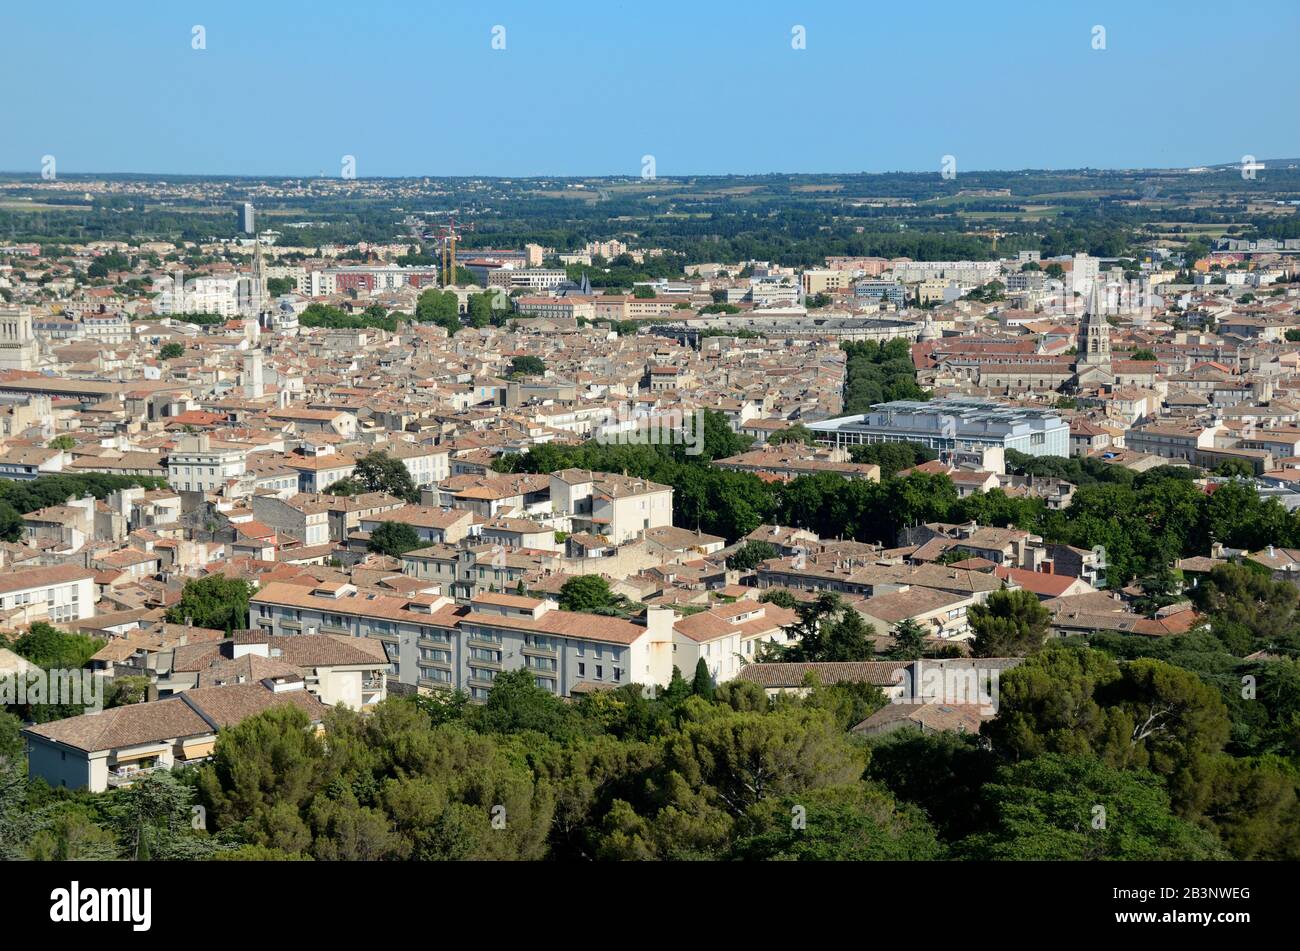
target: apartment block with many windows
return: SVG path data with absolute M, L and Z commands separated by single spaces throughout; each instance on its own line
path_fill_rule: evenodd
M 37 621 L 57 623 L 89 618 L 95 614 L 96 591 L 94 581 L 96 571 L 82 566 L 68 564 L 64 565 L 10 571 L 0 574 L 0 616 L 9 626 L 25 626 Z
M 400 682 L 426 689 L 458 689 L 477 701 L 486 699 L 496 677 L 506 671 L 528 669 L 539 686 L 564 697 L 629 683 L 667 685 L 672 671 L 674 611 L 651 608 L 646 625 L 618 618 L 562 611 L 550 600 L 481 592 L 468 605 L 458 606 L 451 598 L 423 595 L 407 598 L 360 591 L 351 584 L 324 585 L 313 588 L 274 581 L 257 592 L 251 603 L 253 624 L 269 634 L 326 633 L 375 638 L 382 643 L 390 663 L 389 674 Z

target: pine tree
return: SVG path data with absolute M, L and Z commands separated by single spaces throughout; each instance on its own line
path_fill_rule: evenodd
M 714 680 L 703 657 L 698 660 L 694 676 L 691 691 L 693 695 L 709 700 L 713 699 L 714 689 Z
M 923 629 L 915 620 L 908 618 L 896 626 L 894 633 L 894 643 L 888 653 L 889 660 L 915 660 L 923 657 L 925 633 Z

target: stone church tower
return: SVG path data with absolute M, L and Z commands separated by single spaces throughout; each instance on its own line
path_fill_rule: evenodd
M 1110 388 L 1116 385 L 1110 346 L 1110 326 L 1104 315 L 1098 282 L 1095 282 L 1090 293 L 1078 337 L 1074 377 L 1069 386 L 1074 392 Z
M 1111 363 L 1110 339 L 1109 335 L 1110 327 L 1104 315 L 1097 282 L 1093 283 L 1078 338 L 1077 349 L 1076 372 L 1084 368 L 1099 367 L 1109 367 Z

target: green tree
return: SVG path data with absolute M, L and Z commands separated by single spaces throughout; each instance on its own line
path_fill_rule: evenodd
M 990 830 L 972 835 L 958 844 L 958 854 L 966 858 L 1009 860 L 1209 860 L 1229 857 L 1212 834 L 1176 817 L 1158 778 L 1145 771 L 1120 771 L 1088 756 L 1068 756 L 1048 753 L 1025 762 L 1001 768 L 995 781 L 983 787 L 982 797 L 993 817 Z
M 733 858 L 745 860 L 850 861 L 901 861 L 932 860 L 944 857 L 945 850 L 923 813 L 916 807 L 896 802 L 888 792 L 868 783 L 860 782 L 811 790 L 751 810 L 732 849 Z
M 99 825 L 91 811 L 77 803 L 70 802 L 44 809 L 38 820 L 40 828 L 33 832 L 25 849 L 26 857 L 36 861 L 108 861 L 120 858 L 120 849 L 117 837 L 112 830 Z
M 845 605 L 840 596 L 832 592 L 821 592 L 815 600 L 796 606 L 797 621 L 786 630 L 794 641 L 782 653 L 782 660 L 793 662 L 836 662 L 869 660 L 874 654 L 873 644 L 874 630 L 856 610 Z
M 524 355 L 512 358 L 510 376 L 515 377 L 540 376 L 545 373 L 545 364 L 538 356 Z
M 1228 564 L 1215 566 L 1202 583 L 1192 590 L 1191 594 L 1198 608 L 1210 616 L 1213 628 L 1235 653 L 1244 654 L 1260 647 L 1268 647 L 1294 629 L 1300 600 L 1295 587 L 1288 582 L 1274 581 L 1261 569 L 1245 565 Z
M 393 458 L 383 451 L 375 450 L 358 459 L 351 478 L 364 487 L 365 491 L 376 492 L 384 492 L 409 502 L 417 502 L 420 496 L 418 488 L 414 484 L 409 471 L 400 459 Z
M 708 700 L 713 699 L 715 688 L 714 679 L 703 657 L 698 659 L 694 674 L 691 691 L 693 695 Z
M 324 742 L 311 729 L 307 714 L 293 705 L 282 705 L 221 731 L 210 763 L 203 768 L 198 785 L 215 830 L 240 827 L 246 841 L 295 853 L 304 852 L 310 843 L 310 834 L 299 813 L 320 785 L 327 780 Z
M 191 623 L 196 626 L 221 630 L 247 629 L 249 625 L 249 601 L 255 590 L 251 583 L 241 578 L 233 578 L 218 574 L 187 581 L 178 603 L 167 610 L 167 621 L 177 624 Z
M 812 431 L 802 424 L 795 424 L 785 429 L 777 431 L 768 437 L 767 444 L 772 445 L 780 445 L 792 442 L 815 446 L 816 439 Z
M 944 842 L 954 842 L 982 828 L 986 821 L 980 796 L 982 788 L 991 780 L 999 763 L 994 752 L 982 747 L 977 737 L 957 732 L 924 733 L 908 727 L 873 739 L 867 777 L 883 784 L 900 800 L 923 809 Z
M 0 708 L 0 762 L 19 762 L 22 758 L 25 751 L 25 743 L 21 734 L 23 723 L 19 717 Z
M 726 566 L 731 569 L 742 571 L 751 571 L 764 561 L 777 557 L 778 552 L 770 543 L 759 541 L 750 541 L 743 545 L 726 558 Z
M 1031 591 L 1003 589 L 992 593 L 984 603 L 971 606 L 968 615 L 975 637 L 972 647 L 975 656 L 986 657 L 1025 656 L 1036 652 L 1042 647 L 1052 616 Z
M 38 666 L 48 669 L 79 669 L 85 667 L 91 658 L 103 645 L 104 641 L 81 634 L 62 631 L 43 621 L 38 621 L 31 624 L 27 632 L 21 635 L 14 644 L 15 652 Z
M 896 625 L 893 634 L 893 643 L 886 655 L 892 660 L 916 660 L 923 656 L 925 648 L 925 631 L 914 619 L 908 618 Z
M 162 860 L 207 858 L 215 849 L 215 842 L 206 836 L 194 834 L 191 805 L 195 798 L 195 790 L 170 771 L 164 770 L 150 774 L 115 793 L 109 811 L 117 827 L 126 858 L 138 861 L 149 859 Z
M 469 722 L 479 731 L 508 735 L 527 730 L 537 731 L 559 741 L 573 738 L 581 728 L 574 709 L 550 691 L 536 685 L 534 675 L 527 670 L 522 669 L 498 674 L 494 681 L 486 702 L 473 710 Z
M 1179 810 L 1190 810 L 1199 783 L 1229 737 L 1230 722 L 1226 708 L 1217 691 L 1191 672 L 1148 657 L 1118 663 L 1099 651 L 1073 645 L 1051 646 L 999 678 L 999 715 L 981 728 L 996 750 L 1008 758 L 1021 759 L 1052 752 L 1074 755 L 1091 755 L 1116 768 L 1149 769 L 1168 782 L 1170 795 Z
M 459 312 L 459 298 L 452 290 L 444 291 L 431 287 L 420 294 L 417 303 L 415 316 L 418 321 L 435 323 L 447 330 L 449 335 L 454 335 L 461 327 Z
M 561 608 L 567 611 L 591 613 L 611 608 L 615 602 L 615 598 L 606 579 L 599 575 L 582 575 L 567 579 L 561 587 L 558 600 Z
M 390 521 L 384 521 L 372 531 L 368 543 L 368 550 L 397 558 L 406 552 L 425 547 L 426 543 L 421 540 L 415 528 L 405 523 Z
M 180 343 L 176 342 L 168 342 L 162 346 L 159 352 L 160 359 L 169 360 L 175 359 L 183 355 L 185 350 L 184 346 Z

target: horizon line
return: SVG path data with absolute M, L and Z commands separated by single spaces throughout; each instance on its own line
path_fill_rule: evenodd
M 752 178 L 809 176 L 832 177 L 855 177 L 901 175 L 942 175 L 942 171 L 892 169 L 884 171 L 791 171 L 737 172 L 687 172 L 672 174 L 657 174 L 649 179 L 637 173 L 576 173 L 477 174 L 471 173 L 449 174 L 416 173 L 383 175 L 357 175 L 351 178 L 335 175 L 292 173 L 244 173 L 121 171 L 60 171 L 53 181 L 63 177 L 126 176 L 165 178 L 170 177 L 222 179 L 311 179 L 325 181 L 375 181 L 424 179 L 553 180 L 643 180 L 648 181 L 708 178 Z M 1094 172 L 1185 172 L 1193 170 L 1228 170 L 1242 166 L 1240 161 L 1168 166 L 1095 166 L 996 168 L 983 168 L 956 172 L 956 177 L 983 174 Z M 43 179 L 40 171 L 0 169 L 0 177 Z M 1300 158 L 1251 159 L 1255 163 L 1300 163 Z

